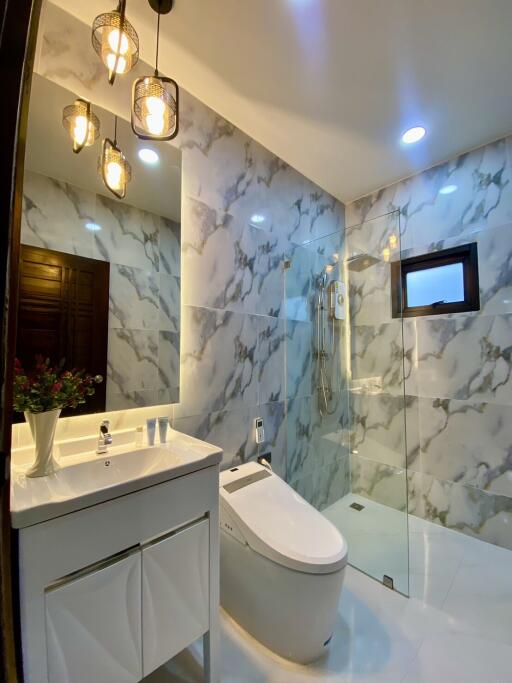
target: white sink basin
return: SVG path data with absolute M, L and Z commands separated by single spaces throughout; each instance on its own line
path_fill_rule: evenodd
M 138 447 L 128 444 L 110 447 L 107 454 L 97 455 L 89 449 L 85 452 L 61 457 L 59 461 L 60 468 L 55 474 L 38 478 L 27 478 L 24 474 L 29 465 L 13 465 L 11 475 L 11 520 L 13 527 L 20 528 L 32 525 L 172 479 L 202 468 L 218 464 L 222 457 L 222 450 L 212 445 L 171 429 L 169 443 L 163 445 Z M 57 450 L 62 453 L 66 450 L 60 446 Z M 73 450 L 68 446 L 68 452 Z

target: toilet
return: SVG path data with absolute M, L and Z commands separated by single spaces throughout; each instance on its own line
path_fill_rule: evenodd
M 347 544 L 336 528 L 279 477 L 263 465 L 252 462 L 222 472 L 220 476 L 220 585 L 222 606 L 245 630 L 274 652 L 288 659 L 301 663 L 311 662 L 323 654 L 332 636 L 347 560 Z

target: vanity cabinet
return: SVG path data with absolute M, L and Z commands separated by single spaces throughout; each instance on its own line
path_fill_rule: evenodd
M 45 597 L 46 607 L 46 627 L 48 660 L 48 678 L 50 683 L 61 683 L 68 681 L 75 683 L 90 683 L 94 681 L 108 681 L 112 683 L 135 683 L 142 679 L 141 602 L 141 557 L 139 552 L 101 567 L 97 567 L 85 575 L 47 590 Z
M 20 529 L 20 568 L 23 659 L 25 683 L 134 683 L 141 680 L 200 637 L 204 638 L 205 682 L 218 683 L 219 609 L 218 466 L 206 468 L 85 509 Z
M 206 632 L 208 628 L 208 594 L 209 590 L 208 567 L 208 522 L 203 520 L 143 549 L 142 554 L 142 615 L 143 671 L 145 677 Z

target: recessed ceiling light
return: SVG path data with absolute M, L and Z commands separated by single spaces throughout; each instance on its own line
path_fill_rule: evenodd
M 85 228 L 90 231 L 95 232 L 99 231 L 101 230 L 101 226 L 99 224 L 92 222 L 88 222 L 85 224 Z
M 451 184 L 450 185 L 446 185 L 442 187 L 439 191 L 439 194 L 446 195 L 448 195 L 454 192 L 458 189 L 457 185 Z
M 138 151 L 139 157 L 144 163 L 152 165 L 156 164 L 159 160 L 159 156 L 157 152 L 152 149 L 148 148 L 143 148 Z
M 250 219 L 251 223 L 258 224 L 260 224 L 264 222 L 266 217 L 260 214 L 253 214 Z
M 426 129 L 421 126 L 417 126 L 411 128 L 404 132 L 401 139 L 404 144 L 413 144 L 421 140 L 426 134 Z

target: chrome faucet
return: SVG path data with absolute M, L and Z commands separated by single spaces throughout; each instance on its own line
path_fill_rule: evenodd
M 109 420 L 103 420 L 100 425 L 99 432 L 98 443 L 96 451 L 97 454 L 103 454 L 107 453 L 108 446 L 112 444 L 112 437 L 109 432 L 110 424 Z

